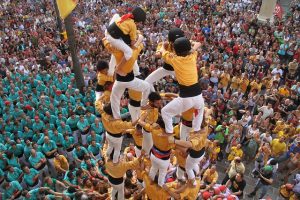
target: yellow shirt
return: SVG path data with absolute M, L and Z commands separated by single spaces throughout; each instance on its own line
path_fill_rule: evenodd
M 274 139 L 273 139 L 271 143 L 271 147 L 272 153 L 274 156 L 278 156 L 285 152 L 287 148 L 287 146 L 285 142 L 280 142 L 278 138 Z
M 277 134 L 278 138 L 284 137 L 285 138 L 289 137 L 288 136 L 284 131 L 279 131 Z
M 179 124 L 175 126 L 174 125 L 173 134 L 173 135 L 176 139 L 180 139 L 180 128 Z
M 238 89 L 239 88 L 240 78 L 239 78 L 235 76 L 234 76 L 231 81 L 231 86 L 229 86 L 233 89 Z
M 192 149 L 196 151 L 199 151 L 205 147 L 206 147 L 207 142 L 208 128 L 207 126 L 204 130 L 204 132 L 202 129 L 200 135 L 199 133 L 195 134 L 191 134 L 189 140 L 192 144 Z
M 259 84 L 255 81 L 253 81 L 250 83 L 251 89 L 250 91 L 252 91 L 256 89 L 258 91 L 260 91 L 261 87 L 261 84 Z
M 283 88 L 279 88 L 278 93 L 278 94 L 286 97 L 290 95 L 290 93 L 288 89 L 281 87 Z
M 59 155 L 59 159 L 54 158 L 53 163 L 54 161 L 54 165 L 56 169 L 59 169 L 59 167 L 67 171 L 68 170 L 69 170 L 68 160 L 67 160 L 65 156 L 61 155 Z
M 185 168 L 187 155 L 182 152 L 179 150 L 175 149 L 175 155 L 177 159 L 177 163 L 180 167 Z
M 220 79 L 220 83 L 222 86 L 223 87 L 227 87 L 230 81 L 230 75 L 227 73 L 223 73 L 222 75 L 221 73 Z
M 199 151 L 205 147 L 207 143 L 207 134 L 194 134 L 190 136 L 190 141 L 192 144 L 192 149 L 196 151 Z
M 191 122 L 192 120 L 193 122 L 194 110 L 196 109 L 192 108 L 186 111 L 181 114 L 183 116 L 181 116 L 183 120 Z
M 114 81 L 114 77 L 113 76 L 109 76 L 100 72 L 98 72 L 97 77 L 98 86 L 99 85 L 104 86 L 106 82 L 112 82 Z
M 196 186 L 194 187 L 187 187 L 184 191 L 180 193 L 180 199 L 190 200 L 194 200 L 197 199 L 200 188 L 200 179 L 196 179 Z
M 114 164 L 111 160 L 107 161 L 105 165 L 107 173 L 114 178 L 122 178 L 126 172 L 127 171 L 130 169 L 134 169 L 138 167 L 139 163 L 139 160 L 137 159 L 132 160 L 134 161 L 126 162 L 122 161 L 116 164 Z
M 171 150 L 174 146 L 174 144 L 170 144 L 168 140 L 168 136 L 167 135 L 163 135 L 163 133 L 162 129 L 158 126 L 157 125 L 151 126 L 148 124 L 146 125 L 149 127 L 147 127 L 150 131 L 152 135 L 153 143 L 154 147 L 155 145 L 159 150 L 163 151 L 167 151 Z
M 111 91 L 105 90 L 101 96 L 100 99 L 104 105 L 105 104 L 106 104 L 110 102 L 110 99 Z
M 128 90 L 129 98 L 131 99 L 138 102 L 141 101 L 142 97 L 142 92 L 137 91 L 130 89 Z
M 156 51 L 157 53 L 160 52 L 161 48 L 162 50 L 162 44 L 164 43 L 161 42 L 159 43 L 158 43 Z M 175 53 L 174 52 L 174 50 L 172 49 L 170 44 L 169 43 L 166 49 L 167 51 Z M 168 63 L 166 60 L 165 63 L 169 64 L 171 63 Z
M 144 115 L 146 115 L 145 122 L 150 125 L 153 125 L 151 124 L 156 123 L 157 120 L 159 115 L 159 112 L 157 108 L 149 108 L 151 109 L 143 110 L 141 114 L 141 117 L 142 119 Z M 150 132 L 149 127 L 150 126 L 147 126 L 143 128 L 148 132 Z
M 276 124 L 275 129 L 274 127 L 273 133 L 277 134 L 278 132 L 283 130 L 285 126 L 285 124 L 281 121 L 277 121 Z
M 115 21 L 116 24 L 121 30 L 125 35 L 129 35 L 131 40 L 131 41 L 135 41 L 137 38 L 137 27 L 133 19 L 127 19 L 124 21 L 120 23 L 121 18 L 120 18 Z
M 135 127 L 132 124 L 132 122 L 127 122 L 120 119 L 117 120 L 115 119 L 110 115 L 109 115 L 103 111 L 102 102 L 99 100 L 95 102 L 95 104 L 96 110 L 101 114 L 102 122 L 105 129 L 107 131 L 112 134 L 119 134 L 127 130 L 127 129 L 131 129 Z
M 203 181 L 206 181 L 210 183 L 216 183 L 218 179 L 218 174 L 216 170 L 214 173 L 211 173 L 211 169 L 207 169 L 204 174 L 203 176 L 206 176 L 206 179 Z
M 168 200 L 170 196 L 169 195 L 165 190 L 157 185 L 158 184 L 153 183 L 151 179 L 145 171 L 141 173 L 143 174 L 142 175 L 145 186 L 145 192 L 149 199 L 154 200 Z
M 245 93 L 247 89 L 248 83 L 249 85 L 249 80 L 247 79 L 240 79 L 240 81 L 239 86 L 243 93 Z
M 139 55 L 144 46 L 143 46 L 142 42 L 138 47 L 133 49 L 132 56 L 129 60 L 126 61 L 126 62 L 120 70 L 124 73 L 128 74 L 128 73 L 132 72 L 133 68 L 133 66 Z M 122 61 L 124 55 L 123 52 L 117 49 L 112 47 L 109 42 L 105 39 L 104 38 L 103 43 L 105 48 L 111 53 L 115 56 L 117 65 Z
M 140 135 L 140 133 L 136 133 L 138 132 L 134 129 L 131 129 L 129 132 L 132 136 L 134 140 L 135 145 L 136 145 L 140 147 L 142 147 L 143 136 L 142 132 Z
M 165 61 L 166 62 L 173 66 L 177 80 L 178 81 L 180 85 L 186 86 L 190 86 L 195 84 L 198 83 L 198 74 L 196 65 L 197 59 L 197 53 L 196 51 L 187 56 L 183 57 L 175 55 L 175 54 L 168 51 L 165 51 L 162 56 Z
M 228 156 L 228 160 L 231 161 L 236 157 L 242 157 L 243 155 L 243 151 L 240 147 L 240 149 L 236 149 L 238 148 L 234 146 L 235 147 L 232 147 L 229 155 Z

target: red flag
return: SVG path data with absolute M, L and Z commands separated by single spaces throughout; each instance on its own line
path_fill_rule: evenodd
M 275 9 L 274 13 L 275 15 L 276 16 L 281 19 L 283 15 L 283 11 L 284 13 L 282 6 L 281 5 L 277 3 Z

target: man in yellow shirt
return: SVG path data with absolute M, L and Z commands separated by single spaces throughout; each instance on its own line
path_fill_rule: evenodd
M 230 74 L 229 74 L 227 69 L 225 70 L 223 70 L 225 71 L 221 74 L 219 83 L 221 88 L 223 88 L 223 93 L 225 93 L 230 81 Z
M 198 81 L 198 75 L 196 63 L 197 61 L 197 53 L 196 49 L 200 47 L 200 43 L 195 43 L 192 50 L 191 42 L 186 38 L 182 37 L 175 40 L 174 44 L 175 54 L 167 50 L 166 49 L 164 44 L 161 50 L 163 60 L 173 66 L 175 72 L 176 78 L 179 83 L 180 92 L 178 97 L 174 99 L 163 108 L 161 112 L 166 126 L 166 132 L 171 135 L 173 132 L 172 118 L 192 108 L 196 109 L 195 110 L 195 116 L 193 120 L 193 128 L 195 132 L 200 131 L 201 124 L 203 119 L 204 109 L 204 100 L 202 96 L 202 90 L 200 85 Z
M 144 103 L 145 102 L 150 92 L 150 84 L 145 81 L 142 80 L 135 77 L 133 71 L 133 66 L 138 57 L 138 56 L 143 48 L 143 44 L 141 42 L 138 47 L 133 49 L 132 57 L 123 64 L 122 64 L 123 52 L 117 49 L 112 47 L 108 40 L 104 38 L 103 41 L 105 48 L 115 56 L 117 64 L 121 65 L 119 68 L 120 74 L 116 74 L 116 79 L 113 86 L 111 94 L 111 100 L 113 115 L 115 119 L 120 119 L 120 101 L 123 94 L 126 89 L 130 89 L 135 90 L 140 92 L 144 92 L 142 97 Z
M 232 161 L 235 157 L 242 157 L 243 155 L 243 151 L 241 147 L 241 144 L 239 144 L 236 146 L 231 147 L 231 150 L 228 156 L 228 161 Z
M 209 189 L 213 188 L 213 187 L 216 183 L 218 179 L 218 173 L 216 169 L 216 166 L 214 165 L 213 164 L 210 168 L 205 171 L 203 176 L 202 180 L 206 185 L 207 183 L 207 187 L 203 190 L 201 192 L 209 190 Z
M 163 119 L 159 116 L 156 122 L 156 123 L 152 124 L 152 125 L 147 123 L 141 119 L 140 119 L 138 123 L 145 129 L 145 128 L 151 132 L 153 140 L 153 146 L 152 146 L 150 159 L 152 164 L 149 173 L 149 175 L 154 182 L 154 180 L 156 175 L 158 172 L 158 185 L 162 187 L 165 183 L 165 179 L 170 162 L 171 149 L 173 148 L 173 144 L 169 144 L 168 136 L 165 132 L 165 127 Z
M 106 131 L 106 137 L 108 144 L 107 152 L 107 156 L 108 156 L 114 151 L 113 161 L 116 163 L 119 157 L 122 143 L 123 139 L 123 134 L 126 130 L 134 128 L 134 127 L 137 122 L 130 122 L 122 121 L 121 119 L 117 120 L 114 119 L 112 115 L 112 110 L 111 105 L 110 103 L 105 105 L 104 106 L 100 100 L 99 100 L 95 102 L 95 104 L 96 110 L 101 114 L 102 120 L 103 125 Z
M 130 129 L 126 131 L 131 134 L 133 138 L 135 146 L 134 148 L 136 157 L 139 157 L 141 154 L 143 138 L 142 128 L 138 123 L 135 128 L 136 129 Z
M 116 13 L 110 21 L 109 26 L 105 32 L 105 36 L 113 47 L 121 51 L 124 55 L 123 62 L 128 61 L 132 56 L 133 51 L 132 48 L 136 47 L 138 43 L 143 40 L 143 36 L 139 34 L 139 38 L 138 35 L 137 24 L 146 21 L 146 14 L 144 10 L 140 7 L 136 7 L 132 12 L 125 15 L 121 17 Z M 116 59 L 114 55 L 112 55 L 109 65 L 109 75 L 112 76 L 117 63 L 116 64 Z M 136 61 L 134 67 L 135 75 L 139 75 L 139 68 Z
M 155 183 L 153 181 L 149 175 L 148 175 L 146 171 L 143 171 L 142 174 L 144 186 L 145 190 L 144 189 L 146 196 L 147 194 L 148 199 L 159 200 L 168 200 L 170 197 L 169 193 L 166 190 L 159 186 Z
M 284 137 L 280 137 L 280 138 L 273 139 L 271 143 L 271 149 L 273 158 L 274 157 L 278 157 L 284 153 L 286 152 L 287 148 L 287 146 L 284 140 Z
M 54 161 L 53 159 L 54 166 L 59 176 L 60 175 L 64 175 L 69 169 L 69 165 L 68 161 L 64 155 L 61 155 L 57 153 L 55 153 L 54 156 Z
M 172 142 L 176 145 L 178 145 L 182 147 L 188 148 L 188 155 L 186 161 L 185 169 L 189 180 L 195 184 L 194 179 L 195 181 L 195 172 L 197 176 L 200 174 L 199 163 L 203 157 L 205 152 L 205 148 L 207 143 L 208 127 L 204 127 L 206 128 L 201 129 L 200 133 L 195 133 L 191 134 L 188 141 L 174 139 L 174 137 L 169 137 L 169 142 L 172 143 Z
M 112 186 L 111 199 L 115 199 L 116 193 L 118 196 L 117 200 L 124 200 L 124 178 L 123 178 L 126 172 L 131 169 L 135 169 L 139 167 L 141 159 L 143 158 L 143 154 L 137 159 L 132 160 L 134 161 L 126 162 L 123 160 L 118 159 L 117 163 L 114 163 L 112 159 L 113 159 L 113 153 L 111 153 L 105 164 L 105 168 L 108 175 L 108 179 L 111 186 Z
M 151 92 L 149 95 L 149 101 L 147 105 L 148 108 L 145 110 L 143 110 L 141 115 L 140 119 L 149 125 L 156 123 L 159 115 L 159 110 L 158 110 L 161 106 L 161 95 L 155 92 Z M 153 145 L 153 141 L 151 133 L 150 126 L 144 126 L 142 131 L 143 133 L 143 143 L 142 147 L 145 152 L 146 156 L 147 154 L 148 156 Z
M 198 177 L 196 180 L 196 185 L 194 185 L 189 182 L 184 182 L 180 184 L 177 184 L 176 187 L 173 183 L 173 187 L 164 186 L 164 190 L 168 192 L 170 196 L 174 198 L 175 199 L 193 200 L 197 199 L 199 192 L 201 184 L 201 181 Z M 176 189 L 174 188 L 175 186 L 176 188 Z
M 106 82 L 113 82 L 114 80 L 113 76 L 110 76 L 106 73 L 108 73 L 109 64 L 105 61 L 100 60 L 97 64 L 97 78 L 96 95 L 96 100 L 97 100 L 101 97 L 103 92 L 105 91 L 104 86 Z
M 172 66 L 169 63 L 165 62 L 163 63 L 163 67 L 161 67 L 152 72 L 145 80 L 146 81 L 152 85 L 152 84 L 157 81 L 165 77 L 170 75 L 175 76 L 174 70 Z M 177 28 L 172 28 L 174 29 L 169 30 L 168 37 L 168 43 L 167 50 L 171 52 L 174 52 L 173 44 L 177 38 L 184 37 L 184 33 L 181 29 Z M 162 42 L 158 44 L 156 53 L 156 57 L 161 58 L 162 55 L 160 51 L 162 47 L 163 43 Z M 152 87 L 153 92 L 154 90 L 153 85 Z

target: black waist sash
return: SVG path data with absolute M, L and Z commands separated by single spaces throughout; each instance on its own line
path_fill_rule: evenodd
M 202 91 L 201 87 L 199 83 L 194 84 L 189 86 L 180 85 L 179 83 L 179 90 L 180 88 L 179 95 L 180 97 L 185 98 L 190 97 L 194 97 L 200 95 Z
M 125 76 L 121 76 L 118 74 L 116 74 L 116 80 L 122 82 L 129 82 L 133 80 L 134 80 L 134 74 L 132 70 L 130 73 L 129 73 Z
M 111 184 L 117 185 L 122 184 L 124 180 L 123 177 L 119 178 L 115 178 L 108 174 L 108 179 Z
M 200 151 L 192 150 L 194 149 L 189 149 L 189 153 L 190 157 L 195 158 L 199 158 L 204 154 L 205 150 L 203 147 Z

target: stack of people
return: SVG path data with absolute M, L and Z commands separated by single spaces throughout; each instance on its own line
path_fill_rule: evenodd
M 47 9 L 52 7 L 48 1 L 29 6 L 18 2 L 5 1 L 0 10 L 8 23 L 1 25 L 4 31 L 0 38 L 5 43 L 1 46 L 0 119 L 0 190 L 2 199 L 215 199 L 263 199 L 275 184 L 282 183 L 278 193 L 286 199 L 299 199 L 300 140 L 299 113 L 300 80 L 299 53 L 299 5 L 292 6 L 293 13 L 287 14 L 285 24 L 276 19 L 273 25 L 269 24 L 262 26 L 248 9 L 257 11 L 258 2 L 239 1 L 233 2 L 188 1 L 144 2 L 143 6 L 138 6 L 135 1 L 120 2 L 100 1 L 83 2 L 78 6 L 89 15 L 76 11 L 76 32 L 82 40 L 78 44 L 81 63 L 87 85 L 82 93 L 76 88 L 75 77 L 72 71 L 65 36 L 52 30 L 54 17 Z M 249 193 L 245 193 L 247 171 L 258 181 Z M 94 15 L 95 10 L 103 13 L 105 17 L 99 21 Z M 120 8 L 116 9 L 113 3 L 120 3 Z M 220 169 L 226 168 L 225 177 Z M 36 16 L 36 20 L 32 21 L 31 15 Z M 91 25 L 89 19 L 96 23 Z

